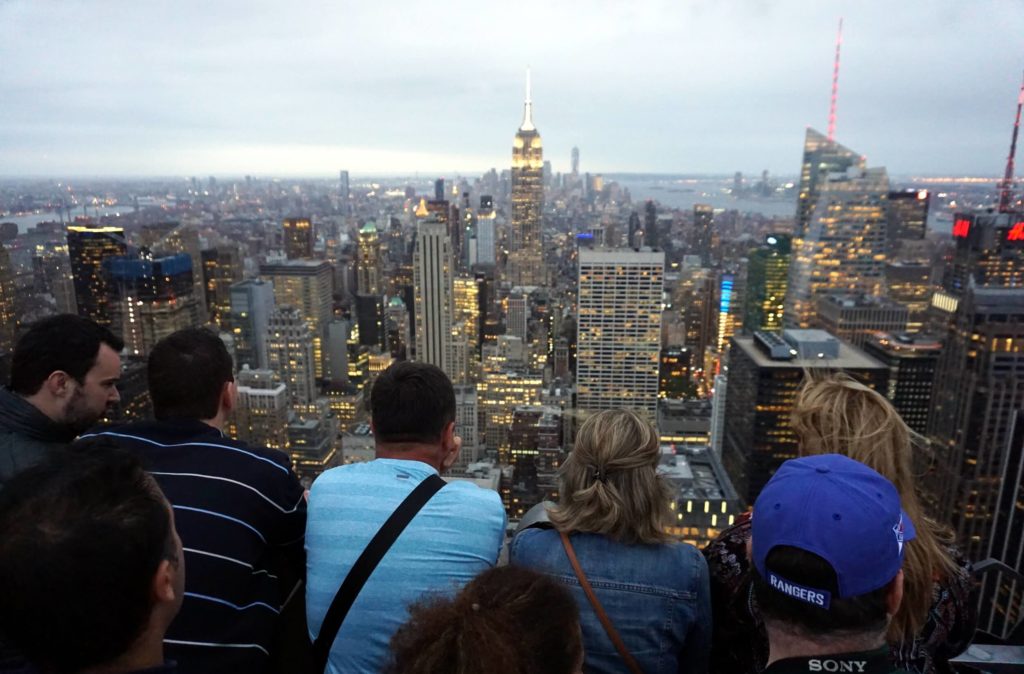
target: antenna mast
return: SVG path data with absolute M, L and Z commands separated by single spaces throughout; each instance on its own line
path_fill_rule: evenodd
M 1018 98 L 1018 102 L 1010 149 L 1008 155 L 1004 177 L 1000 184 L 1000 193 L 998 211 L 1002 213 L 1008 212 L 1012 201 L 1015 158 L 1018 135 L 1020 125 L 1022 105 L 1024 105 L 1024 80 L 1022 82 Z
M 841 16 L 839 22 L 836 43 L 835 57 L 831 96 L 827 136 L 830 141 L 834 141 L 835 135 L 836 115 L 836 111 L 838 95 L 838 83 L 840 64 L 840 54 L 843 20 Z

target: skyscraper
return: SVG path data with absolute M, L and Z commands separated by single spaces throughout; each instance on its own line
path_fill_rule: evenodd
M 310 218 L 285 218 L 283 222 L 284 246 L 287 259 L 292 260 L 308 259 L 313 257 L 313 248 L 314 238 L 312 224 Z
M 13 279 L 14 277 L 9 254 L 0 243 L 0 354 L 13 350 L 16 335 L 17 317 L 15 310 L 15 291 Z
M 138 245 L 149 248 L 151 253 L 156 256 L 170 256 L 184 253 L 188 255 L 192 262 L 192 277 L 194 288 L 193 295 L 201 316 L 206 320 L 207 310 L 203 277 L 201 246 L 198 229 L 194 224 L 174 221 L 145 225 L 138 234 Z M 214 192 L 215 180 L 210 177 L 210 191 Z
M 347 215 L 351 212 L 350 201 L 350 192 L 349 171 L 345 170 L 341 170 L 339 173 L 339 198 L 342 215 Z
M 370 220 L 361 228 L 358 235 L 357 288 L 360 294 L 377 296 L 382 293 L 381 280 L 381 247 L 376 224 Z
M 817 298 L 824 294 L 837 292 L 878 295 L 884 290 L 884 276 L 886 256 L 886 200 L 889 189 L 888 178 L 884 168 L 852 169 L 845 173 L 832 173 L 820 179 L 816 186 L 818 194 L 812 216 L 802 235 L 793 241 L 793 260 L 790 269 L 784 313 L 784 324 L 789 327 L 804 328 L 816 326 L 815 315 Z
M 451 245 L 444 223 L 431 219 L 418 223 L 414 259 L 414 287 L 416 360 L 432 364 L 453 375 L 451 359 L 452 337 L 452 318 L 454 314 L 454 299 Z
M 288 447 L 287 426 L 288 422 L 289 402 L 288 390 L 276 372 L 269 370 L 243 368 L 236 376 L 237 388 L 237 401 L 230 426 L 234 431 L 234 438 L 252 445 L 287 451 Z
M 881 296 L 870 296 L 834 293 L 820 296 L 817 305 L 817 321 L 823 329 L 841 339 L 848 341 L 859 348 L 864 346 L 872 334 L 878 331 L 900 333 L 906 331 L 909 314 L 907 307 Z
M 290 406 L 299 414 L 306 413 L 314 403 L 317 395 L 313 343 L 313 336 L 309 325 L 299 310 L 294 307 L 285 305 L 277 307 L 269 316 L 267 339 L 268 368 L 279 375 L 287 388 Z
M 511 179 L 511 226 L 508 269 L 508 276 L 513 285 L 543 285 L 544 271 L 541 233 L 544 196 L 543 175 L 543 153 L 541 137 L 533 122 L 530 82 L 528 73 L 526 98 L 524 106 L 524 119 L 515 136 L 513 144 Z
M 122 227 L 105 227 L 71 226 L 67 228 L 67 239 L 77 306 L 79 315 L 108 327 L 112 324 L 108 306 L 110 297 L 107 278 L 103 272 L 102 263 L 105 258 L 115 256 L 124 256 L 127 252 L 127 245 Z
M 886 282 L 886 295 L 889 299 L 899 303 L 906 307 L 908 311 L 907 332 L 916 333 L 923 330 L 934 289 L 932 282 L 933 267 L 930 260 L 891 260 L 887 262 L 885 274 Z
M 914 431 L 922 435 L 926 433 L 936 367 L 942 348 L 941 343 L 934 338 L 878 332 L 870 336 L 863 348 L 866 353 L 889 367 L 889 375 L 885 394 L 907 425 Z M 916 466 L 915 474 L 923 474 L 930 466 Z
M 788 282 L 788 272 L 791 255 L 791 236 L 787 234 L 774 233 L 766 235 L 763 245 L 749 253 L 748 273 L 743 325 L 744 329 L 748 334 L 757 331 L 779 331 L 782 326 L 784 303 Z
M 647 411 L 653 421 L 656 417 L 659 382 L 658 377 L 665 254 L 660 251 L 640 250 L 579 250 L 577 349 L 577 407 L 584 412 L 594 412 L 606 409 L 629 408 Z
M 571 151 L 571 173 L 573 177 L 577 177 L 579 174 L 579 148 L 574 146 Z
M 266 368 L 268 364 L 266 341 L 270 315 L 275 306 L 273 285 L 265 281 L 251 279 L 232 284 L 230 288 L 230 312 L 227 319 L 228 327 L 235 340 L 236 354 L 236 368 L 240 369 L 247 366 L 254 370 Z
M 146 356 L 158 341 L 181 329 L 199 326 L 203 321 L 194 295 L 193 266 L 189 255 L 183 253 L 155 259 L 123 256 L 107 257 L 103 262 L 103 272 L 107 277 L 109 296 L 108 310 L 111 322 L 109 327 L 123 339 L 127 355 Z
M 239 247 L 234 245 L 226 245 L 202 251 L 203 281 L 209 318 L 216 326 L 225 326 L 231 310 L 231 285 L 243 280 L 243 262 Z
M 695 204 L 693 210 L 694 226 L 693 253 L 700 256 L 702 267 L 712 267 L 712 245 L 714 210 L 712 206 L 703 204 Z
M 808 127 L 806 132 L 799 186 L 795 238 L 802 239 L 806 230 L 810 223 L 813 212 L 817 204 L 821 189 L 830 173 L 845 173 L 850 167 L 862 169 L 866 167 L 864 158 L 854 151 L 839 144 L 817 131 Z
M 332 268 L 329 262 L 310 260 L 291 260 L 281 263 L 260 265 L 260 276 L 273 282 L 275 300 L 278 306 L 289 305 L 298 309 L 305 320 L 309 323 L 313 338 L 317 378 L 324 378 L 329 370 L 327 364 L 327 352 L 323 347 L 323 340 L 326 334 L 326 327 L 332 317 Z
M 734 336 L 729 353 L 728 388 L 725 405 L 723 461 L 740 496 L 749 504 L 753 503 L 766 482 L 783 461 L 797 457 L 797 440 L 789 422 L 794 398 L 807 370 L 846 372 L 868 386 L 884 393 L 888 370 L 882 363 L 821 330 L 786 330 L 781 338 L 777 333 L 756 332 L 752 337 Z
M 911 189 L 890 191 L 888 195 L 887 228 L 887 254 L 892 255 L 898 251 L 901 242 L 905 240 L 919 240 L 925 238 L 930 201 L 930 194 L 927 190 Z

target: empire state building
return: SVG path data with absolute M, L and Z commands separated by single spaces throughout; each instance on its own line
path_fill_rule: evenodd
M 542 140 L 533 122 L 530 77 L 528 72 L 523 121 L 514 138 L 513 146 L 511 176 L 511 234 L 507 276 L 513 285 L 529 286 L 544 285 L 545 271 L 543 261 L 541 234 L 541 222 L 544 196 Z

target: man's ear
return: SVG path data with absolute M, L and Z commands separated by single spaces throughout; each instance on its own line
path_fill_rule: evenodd
M 897 612 L 902 602 L 904 594 L 904 574 L 902 568 L 893 580 L 889 583 L 886 593 L 886 613 L 893 617 Z
M 235 408 L 236 404 L 237 390 L 237 385 L 233 379 L 224 383 L 221 393 L 220 402 L 221 409 L 225 410 L 225 415 L 229 415 Z
M 73 385 L 74 379 L 67 373 L 61 370 L 54 370 L 43 383 L 42 387 L 53 397 L 62 398 L 70 394 L 74 389 Z
M 176 574 L 180 572 L 179 564 L 181 560 L 174 560 L 162 559 L 153 578 L 152 585 L 152 592 L 157 604 L 172 604 L 178 599 L 177 595 L 175 579 Z

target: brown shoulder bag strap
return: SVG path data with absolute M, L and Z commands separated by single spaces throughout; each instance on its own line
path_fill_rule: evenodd
M 578 580 L 598 618 L 603 626 L 607 634 L 632 674 L 643 674 L 643 670 L 627 648 L 599 601 L 580 565 L 568 535 L 564 532 L 560 532 L 561 541 Z

